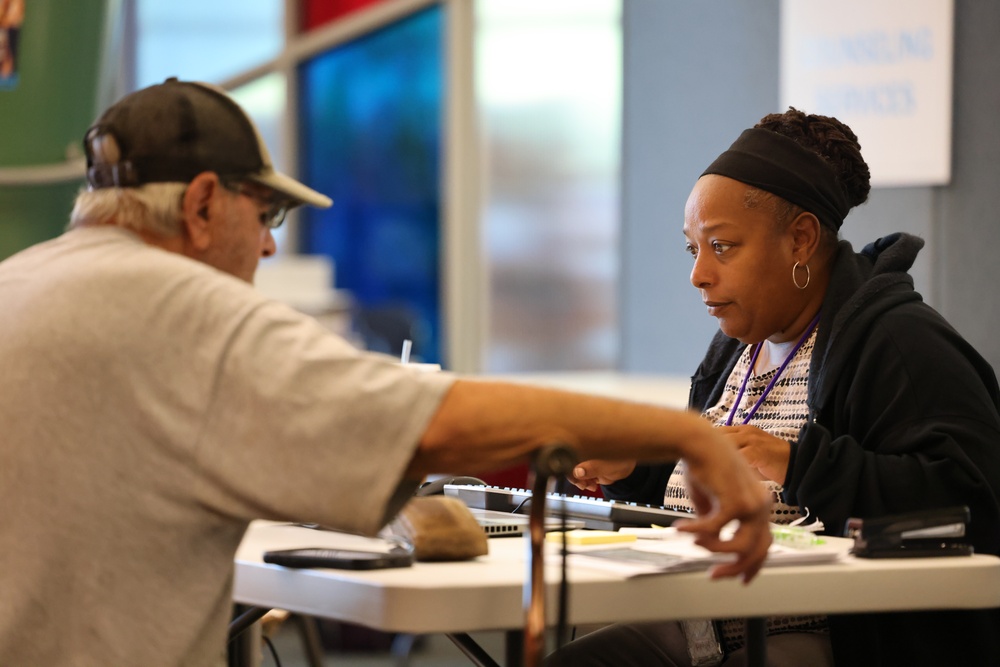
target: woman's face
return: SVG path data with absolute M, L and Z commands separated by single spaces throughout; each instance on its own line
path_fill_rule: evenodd
M 773 342 L 784 342 L 798 333 L 785 331 L 793 325 L 802 308 L 802 295 L 792 282 L 793 252 L 794 244 L 791 232 L 778 232 L 773 208 L 765 203 L 754 208 L 747 208 L 744 200 L 749 187 L 738 181 L 718 175 L 706 175 L 698 180 L 686 203 L 684 229 L 687 249 L 695 260 L 689 280 L 699 291 L 710 315 L 718 318 L 722 332 L 747 344 L 769 339 Z

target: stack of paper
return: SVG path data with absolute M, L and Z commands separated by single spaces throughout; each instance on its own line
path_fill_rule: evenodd
M 611 571 L 628 576 L 649 574 L 706 570 L 716 564 L 728 562 L 734 559 L 733 554 L 715 553 L 695 544 L 693 535 L 677 531 L 672 528 L 656 528 L 652 529 L 634 529 L 641 532 L 635 533 L 639 539 L 630 545 L 609 547 L 603 544 L 597 547 L 574 546 L 569 555 L 569 562 L 574 565 Z M 805 548 L 795 548 L 776 543 L 771 544 L 765 566 L 795 565 L 834 562 L 847 554 L 851 544 L 850 539 L 826 538 L 823 543 Z

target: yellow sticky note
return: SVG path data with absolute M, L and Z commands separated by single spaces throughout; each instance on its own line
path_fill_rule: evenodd
M 637 536 L 613 531 L 601 530 L 576 529 L 564 532 L 549 532 L 546 536 L 546 541 L 562 544 L 565 535 L 565 543 L 573 545 L 588 545 L 632 542 L 636 541 Z

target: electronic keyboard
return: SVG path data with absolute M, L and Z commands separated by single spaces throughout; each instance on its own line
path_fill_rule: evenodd
M 678 518 L 694 518 L 694 513 L 680 509 L 623 501 L 607 500 L 586 496 L 572 496 L 556 493 L 546 493 L 546 514 L 551 516 L 563 513 L 570 518 L 605 522 L 620 526 L 632 526 L 669 525 Z M 444 484 L 444 494 L 462 500 L 470 508 L 492 510 L 522 514 L 529 513 L 532 492 L 526 489 L 506 488 L 484 485 Z

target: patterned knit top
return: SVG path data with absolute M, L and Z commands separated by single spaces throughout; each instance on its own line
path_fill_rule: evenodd
M 815 329 L 785 368 L 772 389 L 749 423 L 779 438 L 794 443 L 808 418 L 807 389 L 809 365 L 815 343 L 816 333 Z M 718 404 L 704 411 L 703 416 L 718 427 L 725 424 L 749 368 L 754 346 L 747 346 L 727 380 Z M 778 370 L 773 369 L 759 375 L 751 375 L 748 379 L 746 389 L 733 417 L 732 424 L 741 424 L 763 393 Z M 663 505 L 690 511 L 694 509 L 684 479 L 684 461 L 678 463 L 669 480 Z M 761 480 L 772 496 L 771 522 L 785 525 L 806 514 L 800 508 L 786 504 L 783 498 L 781 484 L 768 480 Z M 768 634 L 793 631 L 826 631 L 826 616 L 768 619 Z M 744 644 L 744 619 L 727 619 L 720 622 L 720 635 L 727 652 L 735 650 Z

